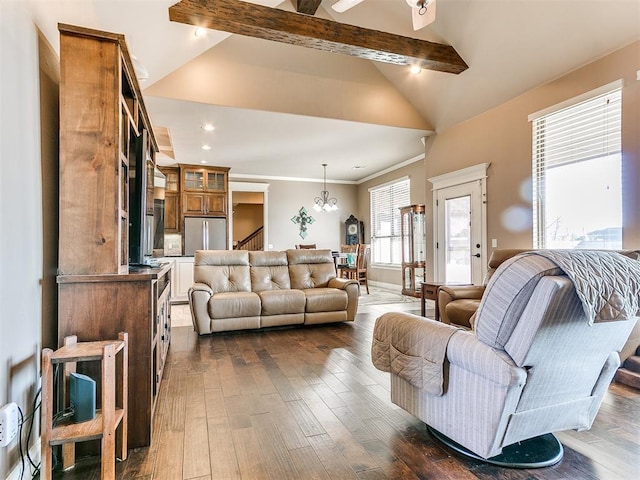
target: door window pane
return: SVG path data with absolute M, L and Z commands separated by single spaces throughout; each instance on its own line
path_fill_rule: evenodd
M 446 247 L 446 272 L 445 277 L 447 283 L 471 283 L 471 242 L 470 238 L 471 216 L 471 195 L 445 200 L 445 231 L 446 239 L 445 243 Z

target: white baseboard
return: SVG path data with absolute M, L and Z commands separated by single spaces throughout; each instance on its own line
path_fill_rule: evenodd
M 31 472 L 32 472 L 32 468 L 27 458 L 25 458 L 24 474 L 21 479 L 21 463 L 19 462 L 9 474 L 6 480 L 28 480 L 32 477 Z M 36 442 L 33 444 L 29 450 L 30 455 L 35 464 L 39 464 L 41 457 L 41 440 L 39 437 Z
M 370 286 L 375 286 L 375 287 L 391 291 L 395 293 L 401 294 L 402 290 L 401 285 L 382 282 L 370 280 L 369 282 Z

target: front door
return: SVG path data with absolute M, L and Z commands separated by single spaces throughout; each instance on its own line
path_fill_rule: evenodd
M 486 250 L 483 237 L 482 180 L 461 184 L 439 189 L 436 194 L 437 223 L 436 228 L 436 279 L 450 284 L 458 283 L 467 284 L 481 284 L 484 273 L 484 258 Z

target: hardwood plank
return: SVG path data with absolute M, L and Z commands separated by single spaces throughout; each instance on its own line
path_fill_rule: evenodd
M 326 433 L 311 411 L 306 404 L 306 403 L 300 400 L 301 401 L 291 401 L 286 403 L 292 418 L 304 433 L 307 436 L 317 435 Z
M 418 480 L 418 478 L 404 462 L 400 459 L 394 456 L 393 453 L 387 444 L 378 440 L 368 440 L 362 443 L 363 447 L 369 452 L 376 461 L 381 469 L 384 471 L 387 477 L 393 479 L 414 480 Z
M 331 478 L 328 474 L 317 455 L 312 447 L 306 447 L 289 451 L 293 463 L 298 471 L 299 472 L 304 472 L 304 476 L 305 480 L 328 480 Z
M 211 472 L 209 452 L 207 423 L 203 417 L 188 417 L 186 421 L 184 432 L 183 478 L 188 479 L 207 475 Z
M 307 391 L 302 394 L 305 403 L 332 440 L 337 445 L 345 459 L 348 461 L 354 472 L 370 469 L 376 467 L 375 462 L 362 446 L 358 442 L 340 420 L 333 412 L 314 391 Z M 317 438 L 319 436 L 312 436 L 309 440 Z
M 152 477 L 156 480 L 173 480 L 182 478 L 183 460 L 183 451 L 184 431 L 178 431 L 166 430 L 161 433 L 160 445 L 155 470 Z
M 222 391 L 219 387 L 218 389 L 213 389 L 205 390 L 205 402 L 206 416 L 208 419 L 219 418 L 227 418 L 227 413 L 223 396 Z
M 268 474 L 265 467 L 266 462 L 255 433 L 253 426 L 248 428 L 234 429 L 231 433 L 240 471 L 242 478 L 256 479 L 261 478 L 268 478 Z
M 344 480 L 357 479 L 356 472 L 350 467 L 349 463 L 333 440 L 327 434 L 310 437 L 311 444 L 317 456 L 331 479 L 337 479 Z
M 295 480 L 302 478 L 295 467 L 289 454 L 279 430 L 274 423 L 274 419 L 272 414 L 268 413 L 267 414 L 255 415 L 251 416 L 251 422 L 265 460 L 265 466 L 271 478 L 276 478 L 280 480 L 284 480 L 288 479 Z
M 283 401 L 279 394 L 274 394 L 263 396 L 265 406 L 272 416 L 283 439 L 288 449 L 293 449 L 310 446 L 306 438 L 307 434 L 304 430 L 303 426 L 296 421 L 296 417 L 291 414 L 291 411 L 287 404 Z
M 240 479 L 241 477 L 236 451 L 232 437 L 231 430 L 227 421 L 223 418 L 214 418 L 207 421 L 209 441 L 208 442 L 211 470 L 211 477 L 214 479 Z

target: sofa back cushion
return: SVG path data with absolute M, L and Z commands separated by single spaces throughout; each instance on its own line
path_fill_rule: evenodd
M 289 265 L 289 274 L 291 282 L 291 288 L 298 289 L 302 289 L 322 287 L 327 287 L 329 281 L 336 277 L 335 264 L 330 250 L 287 250 L 286 252 Z
M 505 261 L 496 271 L 488 283 L 477 311 L 474 326 L 476 334 L 481 341 L 493 347 L 502 348 L 509 339 L 540 279 L 546 276 L 554 276 L 563 275 L 562 270 L 551 261 L 544 257 L 537 255 L 518 255 Z
M 237 250 L 233 251 L 223 250 L 198 250 L 195 252 L 194 267 L 194 282 L 207 284 L 213 291 L 213 293 L 246 291 L 251 291 L 249 259 L 249 252 Z
M 488 269 L 485 276 L 483 283 L 485 285 L 487 285 L 491 277 L 502 263 L 518 254 L 526 252 L 531 251 L 531 249 L 496 249 L 492 251 L 492 252 L 488 261 Z
M 270 290 L 291 289 L 286 252 L 272 251 L 250 251 L 249 255 L 251 286 L 252 292 L 257 292 Z

